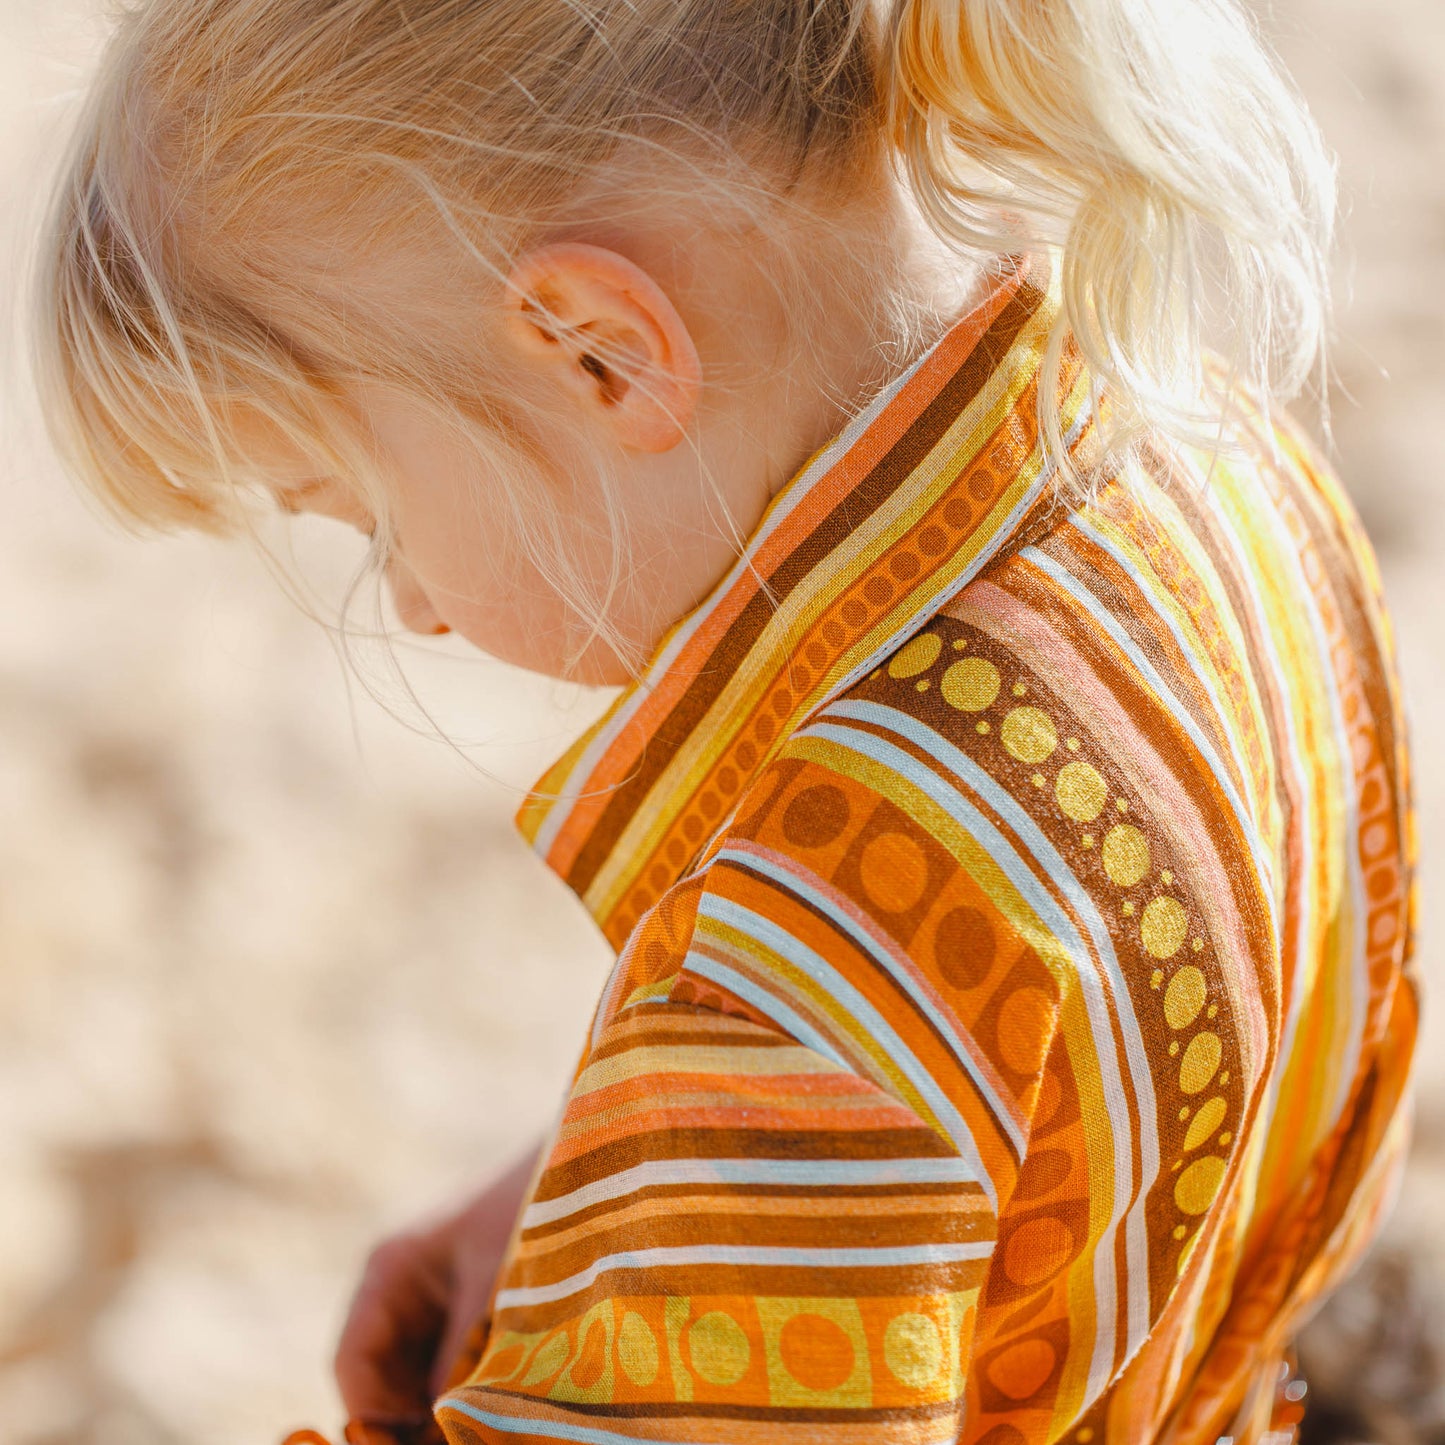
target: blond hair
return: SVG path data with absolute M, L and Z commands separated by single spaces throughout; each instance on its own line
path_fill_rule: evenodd
M 121 21 L 82 120 L 44 242 L 37 334 L 39 375 L 53 436 L 76 474 L 130 525 L 235 529 L 239 496 L 258 475 L 245 422 L 258 416 L 360 489 L 385 525 L 384 489 L 337 400 L 338 379 L 358 372 L 399 382 L 435 405 L 440 420 L 520 453 L 538 444 L 510 402 L 378 287 L 328 293 L 314 283 L 337 249 L 359 268 L 416 235 L 450 236 L 482 270 L 502 276 L 520 247 L 559 218 L 602 164 L 631 144 L 686 159 L 700 198 L 783 192 L 803 170 L 843 188 L 865 160 L 894 160 L 938 236 L 970 254 L 1041 242 L 1061 251 L 1065 326 L 1126 419 L 1184 429 L 1210 417 L 1201 359 L 1211 314 L 1226 317 L 1235 374 L 1267 395 L 1295 391 L 1318 353 L 1326 316 L 1324 268 L 1333 210 L 1333 175 L 1310 119 L 1231 0 L 571 0 L 148 0 Z M 516 499 L 562 587 L 569 563 L 532 499 Z M 283 265 L 269 241 L 286 228 L 309 241 Z M 1042 387 L 1043 426 L 1058 446 L 1057 414 Z M 578 603 L 605 629 L 605 597 Z

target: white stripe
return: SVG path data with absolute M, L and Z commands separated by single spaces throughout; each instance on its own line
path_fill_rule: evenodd
M 803 1186 L 830 1189 L 908 1184 L 976 1184 L 976 1177 L 958 1155 L 949 1157 L 870 1160 L 809 1160 L 756 1158 L 690 1159 L 646 1161 L 547 1201 L 533 1202 L 523 1214 L 523 1230 L 555 1222 L 609 1200 L 629 1196 L 643 1189 L 683 1185 L 760 1186 Z
M 831 715 L 865 720 L 911 740 L 979 795 L 1005 821 L 1081 915 L 1107 978 L 1109 990 L 1120 1002 L 1112 1015 L 1101 987 L 1083 989 L 1104 1076 L 1106 1100 L 1113 1082 L 1122 1090 L 1109 1020 L 1118 1018 L 1141 1124 L 1140 1136 L 1141 1173 L 1126 1220 L 1131 1266 L 1128 1277 L 1131 1354 L 1135 1329 L 1140 1342 L 1149 1329 L 1147 1195 L 1158 1176 L 1160 1165 L 1156 1098 L 1149 1056 L 1110 932 L 1094 898 L 1027 812 L 986 770 L 936 732 L 908 714 L 876 703 L 844 701 L 829 709 Z M 1057 936 L 1073 940 L 1070 952 L 1082 979 L 1096 975 L 1091 958 L 1065 914 L 1055 911 L 1069 932 L 1066 936 L 1051 922 Z M 1128 1112 L 1110 1116 L 1122 1122 L 1122 1137 L 1116 1121 L 1114 1159 L 1124 1181 L 1132 1177 Z M 905 753 L 893 750 L 910 768 L 904 774 L 919 787 L 921 776 L 938 776 Z M 1109 1231 L 1100 1239 L 1112 1251 L 1112 1231 L 1120 1218 L 1119 1206 L 1126 1196 L 1117 1189 Z M 1017 876 L 998 853 L 990 853 L 1018 887 L 1020 877 L 1031 882 L 1036 876 L 1026 868 Z M 1103 1044 L 1108 1046 L 1109 1067 L 1103 1066 Z M 994 830 L 1004 849 L 1009 847 Z
M 553 1439 L 573 1442 L 577 1445 L 682 1445 L 682 1442 L 669 1442 L 650 1435 L 642 1437 L 558 1421 L 541 1422 L 529 1412 L 521 1417 L 505 1416 L 482 1410 L 456 1397 L 448 1396 L 439 1401 L 435 1407 L 437 1411 L 446 1410 L 461 1414 L 500 1432 L 511 1434 L 523 1434 L 535 1439 Z
M 1031 546 L 1018 553 L 1049 576 L 1084 609 L 1121 650 L 1150 689 L 1189 736 L 1231 806 L 1259 877 L 1268 885 L 1259 890 L 1268 909 L 1272 928 L 1278 933 L 1278 918 L 1273 883 L 1273 864 L 1263 853 L 1261 835 L 1214 747 L 1187 710 L 1175 696 L 1156 669 L 1099 599 L 1074 575 L 1048 555 Z
M 1143 603 L 1169 630 L 1188 665 L 1189 672 L 1206 695 L 1228 741 L 1229 753 L 1242 779 L 1250 779 L 1250 768 L 1240 749 L 1239 740 L 1229 722 L 1230 713 L 1215 686 L 1213 678 L 1200 659 L 1197 647 L 1191 644 L 1175 617 L 1160 604 L 1149 583 L 1126 553 L 1099 530 L 1087 522 L 1081 513 L 1075 512 L 1067 520 L 1091 544 L 1107 554 L 1136 585 Z M 1149 1304 L 1146 1278 L 1140 1278 L 1140 1271 L 1131 1267 L 1130 1356 L 1141 1346 L 1148 1327 Z M 1261 875 L 1274 909 L 1276 885 L 1272 858 L 1268 870 Z M 1131 1214 L 1131 1239 L 1136 1214 L 1139 1228 L 1143 1232 L 1143 1194 Z M 1256 865 L 1263 854 L 1262 845 L 1255 853 Z M 1205 758 L 1214 769 L 1214 757 L 1210 755 Z M 1141 1247 L 1147 1252 L 1146 1236 Z M 1183 719 L 1183 714 L 1176 708 L 1175 713 Z
M 740 846 L 722 850 L 718 861 L 731 861 L 768 877 L 779 887 L 794 894 L 821 911 L 888 973 L 942 1036 L 949 1049 L 968 1074 L 988 1108 L 1010 1140 L 1016 1157 L 1022 1157 L 1026 1141 L 1013 1107 L 996 1093 L 984 1066 L 971 1047 L 973 1041 L 960 1035 L 949 1017 L 944 1015 L 921 987 L 906 958 L 881 931 L 867 926 L 867 922 L 841 909 L 835 896 L 823 886 L 814 887 L 800 872 L 787 869 L 760 850 Z
M 925 793 L 979 843 L 1068 952 L 1075 965 L 1092 1032 L 1110 1114 L 1115 1171 L 1115 1191 L 1110 1220 L 1096 1248 L 1096 1270 L 1107 1266 L 1108 1276 L 1097 1278 L 1099 1332 L 1090 1372 L 1090 1387 L 1104 1388 L 1113 1370 L 1114 1336 L 1113 1313 L 1117 1290 L 1112 1261 L 1112 1237 L 1128 1206 L 1133 1180 L 1130 1124 L 1112 1031 L 1112 1018 L 1119 1017 L 1142 1122 L 1140 1145 L 1147 1178 L 1157 1174 L 1158 1160 L 1154 1092 L 1142 1039 L 1130 1007 L 1111 1012 L 1103 981 L 1073 923 L 993 823 L 935 773 L 908 754 L 874 735 L 820 721 L 797 736 L 822 736 L 897 773 Z M 1065 861 L 1015 802 L 987 774 L 939 735 L 894 710 L 867 703 L 846 701 L 833 704 L 828 715 L 870 718 L 914 740 L 983 796 L 1006 819 L 1082 916 L 1110 980 L 1108 991 L 1126 1002 L 1129 997 L 1110 936 L 1094 902 Z M 1134 1258 L 1135 1238 L 1130 1215 L 1130 1258 Z
M 1288 772 L 1294 779 L 1295 816 L 1290 823 L 1300 845 L 1300 894 L 1297 904 L 1301 918 L 1316 917 L 1315 873 L 1315 802 L 1290 689 L 1264 599 L 1258 587 L 1258 576 L 1229 512 L 1223 506 L 1219 488 L 1203 485 L 1198 469 L 1194 469 L 1204 506 L 1211 514 L 1234 561 L 1236 575 L 1252 608 L 1253 637 L 1266 658 L 1278 695 L 1283 759 L 1276 751 L 1275 766 L 1278 776 Z M 1292 1051 L 1311 969 L 1308 959 L 1312 939 L 1306 927 L 1297 930 L 1293 985 L 1288 1013 L 1283 1022 L 1274 1076 L 1268 1081 L 1255 1128 L 1267 1131 L 1274 1113 L 1280 1083 Z M 1241 625 L 1241 661 L 1247 655 Z M 1293 556 L 1293 546 L 1288 546 L 1285 555 Z
M 996 1210 L 997 1204 L 996 1186 L 984 1167 L 970 1129 L 949 1098 L 891 1025 L 841 973 L 805 944 L 771 920 L 728 899 L 705 893 L 699 904 L 698 919 L 708 918 L 740 931 L 758 941 L 815 981 L 859 1023 L 865 1035 L 880 1043 L 891 1063 L 903 1073 L 943 1126 L 953 1145 L 977 1172 L 977 1177 Z M 693 967 L 690 956 L 686 966 Z
M 641 1270 L 712 1265 L 734 1265 L 744 1268 L 796 1268 L 812 1270 L 921 1267 L 989 1259 L 994 1249 L 993 1240 L 975 1242 L 888 1247 L 822 1248 L 733 1245 L 666 1246 L 615 1253 L 597 1260 L 582 1271 L 554 1283 L 499 1291 L 494 1302 L 496 1312 L 553 1302 L 582 1292 L 605 1273 L 617 1270 Z

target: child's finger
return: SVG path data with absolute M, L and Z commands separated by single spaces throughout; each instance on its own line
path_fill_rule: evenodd
M 333 1368 L 344 1406 L 354 1418 L 378 1422 L 424 1419 L 430 1414 L 429 1372 L 446 1320 L 446 1289 L 443 1275 L 418 1238 L 406 1236 L 383 1244 L 370 1257 L 338 1342 Z
M 473 1356 L 466 1362 L 473 1365 L 480 1354 L 481 1332 L 479 1328 L 484 1323 L 495 1272 L 490 1272 L 481 1278 L 472 1280 L 456 1291 L 450 1304 L 446 1326 L 433 1362 L 430 1378 L 431 1393 L 435 1398 L 454 1384 L 465 1353 L 470 1350 Z

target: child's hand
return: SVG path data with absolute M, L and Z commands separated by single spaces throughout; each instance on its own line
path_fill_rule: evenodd
M 458 1212 L 398 1234 L 382 1242 L 370 1255 L 343 1329 L 335 1357 L 335 1374 L 344 1405 L 354 1422 L 378 1427 L 377 1438 L 408 1433 L 430 1422 L 432 1401 L 441 1393 L 469 1331 L 482 1319 L 534 1162 L 530 1153 Z

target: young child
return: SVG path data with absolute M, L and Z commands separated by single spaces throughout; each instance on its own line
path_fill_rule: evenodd
M 618 952 L 553 1138 L 459 1215 L 383 1246 L 368 1269 L 337 1358 L 353 1439 L 403 1439 L 434 1414 L 447 1441 L 624 1442 L 1277 1442 L 1292 1439 L 1301 1391 L 1285 1366 L 1292 1334 L 1370 1241 L 1400 1166 L 1414 1025 L 1406 742 L 1374 562 L 1348 502 L 1303 438 L 1269 409 L 1317 356 L 1331 181 L 1312 127 L 1228 0 L 146 0 L 112 42 L 48 236 L 39 359 L 55 435 L 81 477 L 130 523 L 237 531 L 263 497 L 367 531 L 403 621 L 554 675 L 627 685 L 612 710 L 540 781 L 519 822 L 538 853 L 582 899 Z

